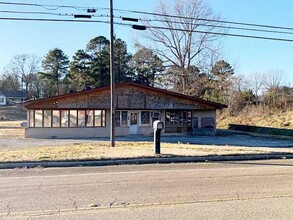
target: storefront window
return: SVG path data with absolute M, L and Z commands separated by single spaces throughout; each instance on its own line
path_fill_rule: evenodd
M 77 110 L 70 110 L 70 118 L 69 116 L 70 120 L 69 125 L 71 127 L 77 127 Z
M 69 125 L 69 111 L 67 110 L 62 110 L 61 113 L 61 127 L 68 127 Z
M 127 124 L 128 112 L 126 111 L 122 111 L 121 114 L 121 126 L 127 126 Z
M 160 120 L 160 112 L 155 111 L 157 112 L 152 112 L 152 123 L 157 120 Z
M 51 115 L 52 111 L 50 110 L 44 110 L 44 117 L 43 115 L 44 121 L 44 127 L 51 127 L 51 117 L 52 119 Z
M 88 127 L 93 127 L 94 117 L 93 110 L 87 110 L 86 113 L 86 118 L 85 119 L 87 128 Z
M 53 110 L 52 114 L 53 116 L 53 127 L 60 127 L 60 111 L 58 110 Z
M 204 128 L 214 128 L 214 124 L 215 124 L 214 122 L 214 118 L 210 117 L 205 117 L 201 118 L 201 127 Z
M 78 127 L 85 127 L 86 121 L 85 123 L 86 117 L 86 111 L 84 110 L 79 110 L 78 113 Z
M 30 110 L 29 113 L 29 127 L 34 127 L 34 110 Z
M 119 127 L 120 125 L 120 111 L 115 111 L 115 126 Z
M 43 126 L 42 122 L 43 124 L 42 111 L 43 110 L 36 110 L 35 113 L 35 127 L 42 127 Z
M 105 126 L 106 120 L 105 110 L 29 110 L 29 127 L 86 127 L 90 127 L 97 126 L 95 127 Z M 126 121 L 127 119 L 127 110 L 126 112 Z
M 192 117 L 191 111 L 172 110 L 167 110 L 169 111 L 166 111 L 166 119 L 165 121 L 166 125 L 177 126 L 187 126 L 185 125 L 191 126 L 191 115 Z
M 96 127 L 105 126 L 105 110 L 95 110 L 95 125 Z
M 150 123 L 150 112 L 148 111 L 141 111 L 141 124 L 144 125 L 149 125 Z

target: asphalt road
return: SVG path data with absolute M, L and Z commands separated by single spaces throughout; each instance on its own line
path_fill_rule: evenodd
M 181 164 L 130 166 L 123 166 L 79 168 L 29 169 L 0 170 L 0 219 L 267 219 L 293 219 L 293 160 L 269 160 L 263 161 L 210 163 L 194 164 Z

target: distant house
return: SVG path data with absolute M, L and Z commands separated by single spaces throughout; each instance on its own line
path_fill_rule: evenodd
M 0 98 L 0 105 L 15 105 L 15 104 L 23 102 L 25 100 L 25 96 L 26 96 L 24 92 L 18 91 L 14 92 L 4 92 L 0 93 Z M 1 100 L 1 97 L 3 99 Z M 2 103 L 1 101 L 2 101 L 3 101 Z
M 221 104 L 172 92 L 162 89 L 145 86 L 134 83 L 124 83 L 116 85 L 115 126 L 115 132 L 117 136 L 138 135 L 152 135 L 153 131 L 152 124 L 154 120 L 160 120 L 164 123 L 165 127 L 163 131 L 163 135 L 183 134 L 198 135 L 215 135 L 216 131 L 216 110 L 227 107 Z M 95 89 L 82 91 L 74 93 L 30 101 L 24 104 L 27 110 L 28 126 L 25 130 L 25 137 L 40 138 L 75 138 L 98 137 L 109 137 L 110 133 L 110 87 L 104 87 Z
M 1 92 L 0 93 L 0 106 L 6 106 L 7 104 L 7 99 L 5 95 Z
M 15 91 L 17 92 L 0 92 L 0 106 L 13 105 L 23 102 L 25 99 L 25 93 L 20 91 Z

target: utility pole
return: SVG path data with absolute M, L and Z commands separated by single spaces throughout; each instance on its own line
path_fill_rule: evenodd
M 111 107 L 110 112 L 111 110 L 110 123 L 110 145 L 111 147 L 115 147 L 115 102 L 116 104 L 115 99 L 116 94 L 115 89 L 115 82 L 114 63 L 114 37 L 113 18 L 113 0 L 110 0 L 110 45 L 110 80 L 111 100 Z

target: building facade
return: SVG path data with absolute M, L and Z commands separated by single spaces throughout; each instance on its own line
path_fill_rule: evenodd
M 115 127 L 116 136 L 139 135 L 153 135 L 153 130 L 152 123 L 156 120 L 160 120 L 164 123 L 165 127 L 162 135 L 173 134 L 215 135 L 216 131 L 216 110 L 226 107 L 218 103 L 211 102 L 196 98 L 191 97 L 161 89 L 145 86 L 133 83 L 116 84 Z M 28 114 L 28 126 L 25 131 L 25 137 L 38 138 L 77 138 L 100 137 L 109 137 L 110 133 L 110 87 L 94 89 L 59 96 L 30 101 L 25 104 Z

